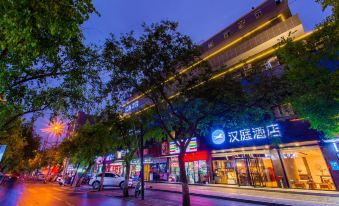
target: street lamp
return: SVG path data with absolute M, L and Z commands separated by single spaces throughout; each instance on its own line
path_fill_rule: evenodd
M 55 119 L 49 123 L 48 122 L 48 126 L 40 130 L 44 133 L 48 134 L 48 136 L 56 137 L 57 138 L 56 145 L 58 144 L 58 140 L 61 136 L 63 133 L 65 128 L 65 124 L 61 121 L 57 120 L 59 119 Z

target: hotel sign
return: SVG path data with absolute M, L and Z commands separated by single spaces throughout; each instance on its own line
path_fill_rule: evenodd
M 215 130 L 212 134 L 212 140 L 214 144 L 221 144 L 225 142 L 226 141 L 229 143 L 234 143 L 250 141 L 254 141 L 262 139 L 270 138 L 275 137 L 281 137 L 281 133 L 278 124 L 272 124 L 265 127 L 260 127 L 250 128 L 232 131 L 226 133 L 227 135 L 227 139 L 225 133 L 221 130 Z

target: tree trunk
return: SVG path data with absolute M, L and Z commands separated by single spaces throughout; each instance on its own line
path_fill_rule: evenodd
M 128 189 L 128 185 L 130 174 L 130 161 L 126 161 L 125 164 L 126 162 L 126 171 L 124 184 L 123 191 L 123 195 L 124 197 L 128 197 L 129 196 Z
M 88 173 L 94 164 L 94 163 L 95 162 L 91 161 L 86 169 L 79 179 L 77 180 L 76 187 L 80 187 L 86 173 L 87 174 Z
M 99 191 L 102 191 L 103 190 L 104 180 L 105 175 L 106 163 L 105 164 L 106 160 L 106 156 L 104 156 L 102 169 L 102 173 L 100 181 L 100 186 Z
M 182 186 L 182 206 L 190 206 L 190 197 L 188 184 L 185 167 L 184 157 L 185 151 L 186 153 L 186 148 L 180 146 L 180 153 L 178 159 L 179 163 L 180 175 L 180 179 Z
M 76 173 L 75 171 L 74 178 L 72 180 L 71 184 L 72 188 L 74 185 L 74 188 L 76 188 L 76 184 L 74 184 L 75 179 L 77 175 L 79 166 L 80 166 L 80 163 L 78 163 L 76 169 Z M 78 181 L 80 179 L 76 180 Z M 76 182 L 76 183 L 77 183 L 77 182 Z

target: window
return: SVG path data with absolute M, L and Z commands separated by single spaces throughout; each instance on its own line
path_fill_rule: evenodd
M 257 19 L 261 16 L 262 16 L 262 11 L 261 10 L 257 10 L 257 12 L 256 10 L 254 14 Z
M 208 43 L 208 47 L 209 49 L 213 47 L 214 45 L 213 41 L 212 41 Z
M 241 19 L 238 23 L 238 28 L 241 29 L 244 27 L 246 22 L 244 18 L 242 21 Z
M 276 106 L 272 108 L 274 115 L 277 118 L 282 118 L 291 117 L 295 115 L 294 111 L 293 110 L 292 105 L 289 103 L 285 104 L 284 104 Z
M 252 70 L 252 64 L 247 64 L 243 66 L 243 74 L 245 77 L 251 74 Z
M 105 173 L 105 177 L 114 177 L 114 174 L 109 173 Z
M 296 148 L 287 148 L 281 150 L 282 154 L 283 165 L 284 165 L 288 180 L 292 188 L 309 189 L 334 190 L 335 188 L 326 163 L 319 147 L 320 146 L 306 146 L 308 147 Z
M 276 67 L 280 65 L 280 63 L 277 57 L 275 56 L 273 57 L 272 57 L 266 60 L 268 61 L 265 61 L 264 66 L 265 69 L 263 70 L 269 70 Z
M 230 37 L 231 33 L 231 32 L 228 31 L 224 33 L 224 39 L 226 39 Z
M 280 5 L 278 4 L 282 3 L 283 0 L 275 0 L 276 5 Z

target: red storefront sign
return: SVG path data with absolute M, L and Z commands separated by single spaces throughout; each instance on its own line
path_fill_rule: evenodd
M 207 160 L 207 152 L 205 151 L 197 151 L 199 152 L 187 153 L 184 155 L 184 162 L 190 162 L 200 160 Z
M 122 165 L 120 164 L 110 163 L 112 164 L 107 165 L 105 171 L 108 172 L 113 172 L 113 173 L 121 175 L 122 171 Z

